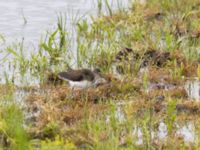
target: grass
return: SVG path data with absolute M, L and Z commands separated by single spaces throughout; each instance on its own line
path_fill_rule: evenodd
M 200 108 L 198 102 L 190 102 L 185 95 L 184 86 L 184 77 L 188 78 L 197 76 L 199 79 L 199 52 L 200 48 L 199 37 L 193 34 L 199 30 L 199 7 L 194 7 L 198 4 L 198 0 L 193 0 L 189 1 L 167 0 L 161 2 L 157 0 L 150 0 L 144 5 L 136 2 L 132 4 L 130 10 L 113 11 L 107 0 L 105 1 L 99 0 L 98 3 L 99 14 L 98 18 L 91 17 L 92 23 L 90 23 L 86 20 L 81 20 L 76 24 L 77 31 L 77 60 L 78 68 L 94 68 L 99 67 L 106 75 L 111 76 L 111 82 L 107 85 L 94 89 L 71 91 L 66 85 L 46 85 L 45 81 L 46 75 L 44 72 L 48 71 L 56 73 L 65 69 L 70 66 L 73 58 L 76 58 L 69 50 L 69 35 L 66 28 L 66 16 L 62 14 L 58 15 L 57 25 L 56 29 L 48 32 L 45 38 L 40 41 L 38 52 L 27 55 L 23 45 L 23 41 L 8 47 L 5 51 L 9 54 L 12 65 L 15 69 L 12 75 L 14 78 L 10 79 L 9 74 L 5 74 L 7 84 L 0 86 L 0 125 L 0 142 L 1 148 L 16 149 L 34 149 L 37 147 L 40 149 L 94 149 L 98 150 L 105 149 L 111 150 L 126 149 L 196 149 L 200 146 L 198 137 L 193 143 L 188 143 L 176 132 L 181 128 L 176 126 L 182 121 L 185 123 L 188 119 L 195 124 L 195 133 L 199 133 L 199 116 Z M 38 110 L 42 110 L 40 116 L 25 128 L 24 110 L 14 102 L 15 97 L 14 93 L 18 87 L 14 85 L 17 75 L 23 78 L 29 75 L 40 79 L 40 88 L 32 87 L 28 84 L 24 89 L 29 93 L 26 99 L 27 109 L 33 112 Z M 141 73 L 139 69 L 145 53 L 150 50 L 155 50 L 161 54 L 164 52 L 170 52 L 171 56 L 164 66 L 160 67 L 156 66 L 153 60 L 147 71 Z M 123 58 L 119 65 L 114 60 L 118 52 L 125 47 L 130 48 L 139 55 L 139 59 L 134 59 L 131 54 L 127 61 Z M 162 83 L 167 87 L 166 85 L 176 85 L 177 89 L 169 90 L 149 88 L 150 83 Z M 120 66 L 124 74 L 120 79 L 114 79 L 116 78 L 113 72 L 113 62 Z M 164 122 L 166 126 L 167 136 L 163 139 L 159 139 L 158 135 L 160 122 Z M 102 8 L 105 3 L 108 12 L 108 16 L 102 15 Z M 164 101 L 160 100 L 159 96 L 164 96 Z M 142 144 L 138 145 L 138 140 L 142 140 Z M 138 137 L 138 132 L 141 132 L 142 137 Z M 119 105 L 119 100 L 125 104 Z M 178 103 L 182 106 L 178 109 Z M 5 57 L 3 61 L 8 61 Z
M 47 52 L 47 53 L 50 57 L 50 65 L 57 63 L 59 63 L 62 55 L 66 53 L 67 47 L 67 42 L 66 35 L 67 37 L 66 24 L 66 16 L 64 16 L 60 15 L 59 17 L 58 15 L 58 19 L 57 28 L 53 31 L 48 33 L 46 38 L 45 41 L 41 41 L 40 48 L 41 46 L 41 51 Z M 57 41 L 58 40 L 60 41 Z
M 23 126 L 24 119 L 23 118 L 23 114 L 21 110 L 13 101 L 14 96 L 13 95 L 13 90 L 12 86 L 6 88 L 6 93 L 1 93 L 1 99 L 0 97 L 1 102 L 0 109 L 1 107 L 0 115 L 1 117 L 0 122 L 1 126 L 0 129 L 1 145 L 11 149 L 20 149 L 24 150 L 28 148 L 28 137 L 26 132 Z

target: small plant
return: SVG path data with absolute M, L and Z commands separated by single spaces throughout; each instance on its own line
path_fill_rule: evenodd
M 44 137 L 52 138 L 56 136 L 59 132 L 59 128 L 58 124 L 54 123 L 55 122 L 51 122 L 47 124 L 43 130 Z
M 167 114 L 166 122 L 169 134 L 172 134 L 172 132 L 174 128 L 174 124 L 176 120 L 177 115 L 176 112 L 176 104 L 177 104 L 176 100 L 174 100 L 170 99 L 168 103 L 166 112 Z
M 149 78 L 148 80 L 148 75 L 146 71 L 143 76 L 143 86 L 146 91 L 148 88 L 148 84 L 149 80 L 148 82 Z
M 102 4 L 103 4 L 102 0 L 98 0 L 98 14 L 100 17 L 102 9 Z
M 199 79 L 200 81 L 200 65 L 198 64 L 197 72 L 197 76 Z
M 181 78 L 183 75 L 184 67 L 183 63 L 179 64 L 177 64 L 177 60 L 174 60 L 173 63 L 174 67 L 173 65 L 172 76 L 174 80 L 176 79 L 177 80 L 181 79 Z
M 18 44 L 19 45 L 9 46 L 6 50 L 6 51 L 8 54 L 13 56 L 12 61 L 13 59 L 12 64 L 14 66 L 15 66 L 19 67 L 20 71 L 20 74 L 23 76 L 26 72 L 26 71 L 28 68 L 29 64 L 29 60 L 28 60 L 26 55 L 25 54 L 23 43 L 23 41 Z
M 23 122 L 22 111 L 14 104 L 10 104 L 12 105 L 3 108 L 3 112 L 1 115 L 2 118 L 0 122 L 1 125 L 0 130 L 6 140 L 7 145 L 3 145 L 7 147 L 8 147 L 12 149 L 16 149 L 25 150 L 27 149 L 29 144 L 28 142 L 28 138 L 25 129 L 24 131 Z
M 56 64 L 61 61 L 61 56 L 66 53 L 67 49 L 67 41 L 66 37 L 67 33 L 66 28 L 66 16 L 60 16 L 58 17 L 57 28 L 52 32 L 48 32 L 47 35 L 46 39 L 43 41 L 41 41 L 40 45 L 41 49 L 45 51 L 50 57 L 50 65 Z
M 108 0 L 105 0 L 105 3 L 110 16 L 112 16 L 113 12 L 112 11 L 111 5 L 110 5 Z
M 44 141 L 41 141 L 40 148 L 42 150 L 75 150 L 77 149 L 75 145 L 72 143 L 58 136 L 56 136 L 55 140 L 48 140 L 48 139 Z

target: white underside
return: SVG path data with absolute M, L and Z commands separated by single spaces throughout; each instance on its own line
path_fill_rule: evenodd
M 92 86 L 93 85 L 91 81 L 84 80 L 82 81 L 77 81 L 79 82 L 73 81 L 69 81 L 70 87 L 75 88 L 87 88 Z
M 107 82 L 104 78 L 98 78 L 98 77 L 93 80 L 95 81 L 82 80 L 84 81 L 72 81 L 65 78 L 60 78 L 68 82 L 71 88 L 84 88 L 95 87 L 101 84 L 103 84 Z

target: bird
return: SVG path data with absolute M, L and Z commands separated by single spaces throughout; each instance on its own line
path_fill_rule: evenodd
M 97 69 L 99 68 L 93 70 L 87 69 L 80 69 L 76 70 L 69 68 L 68 71 L 64 72 L 59 72 L 57 77 L 65 81 L 69 82 L 70 87 L 75 88 L 82 88 L 97 87 L 107 82 L 107 81 L 102 75 L 100 69 Z

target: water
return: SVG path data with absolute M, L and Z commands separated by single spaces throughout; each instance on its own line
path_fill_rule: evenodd
M 150 92 L 154 90 L 163 90 L 168 91 L 166 90 L 171 90 L 183 87 L 185 91 L 187 94 L 187 98 L 188 100 L 192 100 L 199 101 L 200 99 L 200 83 L 198 78 L 196 77 L 192 78 L 190 78 L 185 81 L 184 80 L 184 84 L 180 86 L 175 85 L 168 83 L 160 82 L 156 83 L 150 82 L 148 84 L 147 92 Z
M 20 39 L 24 38 L 27 42 L 32 44 L 36 44 L 40 38 L 42 34 L 44 34 L 47 29 L 52 28 L 56 24 L 57 20 L 57 13 L 65 13 L 67 16 L 67 24 L 70 29 L 73 26 L 72 23 L 77 16 L 82 17 L 80 16 L 88 17 L 91 15 L 96 16 L 98 11 L 97 0 L 44 0 L 40 1 L 28 0 L 0 0 L 0 34 L 3 35 L 7 42 L 15 41 L 16 39 Z M 119 0 L 121 7 L 128 7 L 128 0 Z M 113 9 L 117 9 L 119 4 L 118 5 L 117 0 L 110 1 Z M 107 8 L 103 7 L 103 12 L 105 12 Z
M 174 123 L 174 131 L 173 131 L 175 136 L 183 138 L 184 142 L 187 143 L 193 143 L 195 142 L 195 138 L 197 138 L 197 137 L 195 133 L 195 121 L 190 121 L 180 122 L 180 121 Z M 162 120 L 160 120 L 159 124 L 158 122 L 158 127 L 154 128 L 151 129 L 151 136 L 154 141 L 159 141 L 159 142 L 163 141 L 167 139 L 169 135 L 167 127 L 167 124 Z M 132 135 L 134 138 L 135 143 L 136 145 L 140 145 L 144 144 L 144 136 L 142 131 L 143 129 L 137 123 L 133 125 L 133 130 Z M 117 103 L 116 116 L 115 116 L 117 120 L 121 123 L 125 122 L 126 120 L 126 116 L 124 112 L 123 111 L 123 107 L 121 106 L 125 106 L 134 102 L 131 101 L 126 104 L 121 102 Z
M 195 134 L 195 131 L 194 122 L 188 122 L 181 126 L 177 122 L 175 127 L 177 130 L 175 132 L 175 136 L 183 138 L 183 139 L 186 144 L 190 143 L 194 143 L 195 142 L 195 138 L 197 138 Z M 168 136 L 167 125 L 163 122 L 161 121 L 158 126 L 158 128 L 151 132 L 151 137 L 152 135 L 153 140 L 157 140 L 161 142 L 162 141 L 166 140 Z M 137 138 L 135 144 L 140 145 L 144 144 L 143 138 L 144 139 L 142 131 L 142 128 L 141 128 L 137 126 L 133 128 L 133 136 L 136 136 Z
M 195 78 L 193 79 L 187 80 L 186 84 L 185 85 L 185 89 L 187 93 L 189 99 L 192 99 L 198 101 L 200 100 L 200 83 L 198 79 L 199 78 Z

